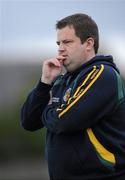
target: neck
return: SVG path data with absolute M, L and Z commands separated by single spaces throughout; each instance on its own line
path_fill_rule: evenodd
M 93 50 L 90 54 L 90 51 L 86 56 L 86 60 L 83 62 L 85 63 L 89 61 L 96 56 L 95 52 Z

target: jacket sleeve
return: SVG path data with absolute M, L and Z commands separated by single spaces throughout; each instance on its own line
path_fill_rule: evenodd
M 102 65 L 100 66 L 99 66 L 95 73 L 91 76 L 88 75 L 86 78 L 81 79 L 81 84 L 77 87 L 75 92 L 74 94 L 69 100 L 67 104 L 64 104 L 60 107 L 53 107 L 53 105 L 49 105 L 45 110 L 42 117 L 43 124 L 47 127 L 46 128 L 55 133 L 73 133 L 78 131 L 83 130 L 92 126 L 100 120 L 101 120 L 112 113 L 117 103 L 117 87 L 116 76 L 114 71 L 111 67 Z
M 44 126 L 40 118 L 43 112 L 43 111 L 48 103 L 50 98 L 50 93 L 51 86 L 43 83 L 39 81 L 38 85 L 31 91 L 22 107 L 21 112 L 21 124 L 25 130 L 34 131 L 43 127 Z

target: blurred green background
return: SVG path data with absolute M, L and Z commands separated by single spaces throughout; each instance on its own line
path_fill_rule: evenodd
M 0 102 L 0 180 L 8 179 L 6 180 L 12 180 L 39 179 L 48 179 L 47 169 L 44 157 L 45 132 L 46 130 L 44 129 L 33 132 L 29 132 L 25 130 L 21 127 L 20 120 L 20 114 L 21 108 L 29 92 L 36 84 L 40 77 L 41 73 L 41 65 L 30 65 L 24 64 L 26 65 L 12 65 L 14 66 L 8 65 L 0 65 L 0 83 L 1 81 Z

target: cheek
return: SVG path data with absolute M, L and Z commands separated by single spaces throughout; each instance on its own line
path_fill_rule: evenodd
M 83 56 L 84 54 L 83 49 L 79 48 L 76 48 L 74 52 L 74 56 L 76 57 L 80 57 L 79 58 Z
M 75 46 L 77 47 L 71 47 L 73 48 L 69 49 L 69 53 L 75 55 L 76 53 L 76 55 L 80 53 L 81 49 L 80 51 L 79 47 Z
M 69 53 L 69 56 L 73 58 L 74 56 L 74 58 L 77 57 L 75 58 L 80 57 L 84 55 L 84 51 L 83 46 L 76 45 L 78 46 L 72 46 L 72 47 L 67 49 L 68 55 Z

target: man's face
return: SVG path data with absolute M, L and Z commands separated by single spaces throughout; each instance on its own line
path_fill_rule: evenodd
M 73 27 L 74 26 L 67 26 L 65 27 L 57 30 L 57 43 L 59 47 L 58 51 L 59 55 L 63 56 L 66 58 L 63 60 L 63 64 L 67 70 L 68 72 L 73 71 L 79 67 L 84 63 L 86 62 L 87 55 L 86 53 L 86 49 L 87 45 L 86 42 L 82 44 L 80 38 L 76 36 L 75 31 Z

